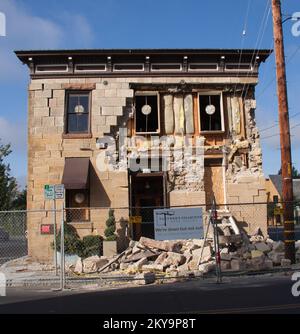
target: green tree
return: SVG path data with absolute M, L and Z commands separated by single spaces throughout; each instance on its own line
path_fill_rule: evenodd
M 292 178 L 295 179 L 300 179 L 300 174 L 297 169 L 293 166 L 292 169 Z M 281 167 L 279 171 L 278 170 L 278 175 L 281 175 L 282 171 Z
M 10 210 L 14 208 L 14 203 L 18 195 L 18 189 L 16 179 L 10 175 L 11 170 L 9 164 L 6 164 L 4 160 L 11 152 L 10 144 L 4 145 L 0 143 L 0 210 Z
M 111 241 L 116 240 L 116 234 L 115 236 L 116 226 L 116 222 L 114 214 L 114 210 L 113 209 L 109 209 L 109 216 L 107 220 L 106 221 L 106 228 L 104 232 L 105 236 L 107 241 Z

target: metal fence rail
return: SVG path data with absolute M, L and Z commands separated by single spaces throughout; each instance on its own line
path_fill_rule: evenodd
M 115 233 L 118 237 L 117 249 L 119 253 L 125 249 L 132 238 L 138 240 L 140 235 L 145 235 L 154 239 L 154 218 L 153 213 L 155 209 L 161 209 L 165 207 L 143 207 L 133 207 L 111 208 L 105 207 L 71 208 L 52 210 L 4 211 L 0 212 L 0 266 L 8 261 L 26 256 L 31 246 L 30 242 L 34 241 L 34 253 L 38 258 L 40 254 L 52 265 L 51 274 L 58 278 L 60 272 L 62 244 L 64 252 L 63 258 L 66 269 L 74 265 L 79 257 L 83 259 L 92 256 L 103 256 L 103 240 L 108 237 L 105 232 L 106 224 L 112 210 L 116 225 Z M 232 216 L 240 227 L 253 233 L 259 227 L 264 226 L 264 234 L 275 240 L 283 240 L 283 226 L 282 203 L 229 203 L 217 205 L 218 218 L 220 222 Z M 295 220 L 295 239 L 300 241 L 300 202 L 294 202 Z M 212 205 L 186 205 L 179 208 L 188 208 L 193 207 L 202 208 L 204 226 L 207 225 Z M 129 222 L 129 216 L 141 216 L 141 224 L 133 224 Z M 64 221 L 64 241 L 61 245 L 61 225 Z M 72 278 L 67 269 L 63 279 Z

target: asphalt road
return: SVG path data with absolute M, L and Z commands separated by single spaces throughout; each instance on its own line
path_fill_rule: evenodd
M 61 292 L 45 291 L 36 291 L 18 288 L 8 289 L 6 297 L 0 297 L 0 314 L 14 313 L 23 314 L 37 313 L 42 314 L 131 314 L 194 313 L 215 313 L 219 314 L 226 313 L 289 313 L 300 314 L 300 297 L 295 297 L 290 293 L 293 283 L 289 277 L 282 276 L 278 277 L 249 277 L 228 279 L 222 284 L 217 284 L 213 281 L 205 281 L 201 280 L 178 283 L 116 289 L 88 291 L 67 291 Z

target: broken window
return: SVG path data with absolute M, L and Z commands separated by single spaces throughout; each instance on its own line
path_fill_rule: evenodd
M 135 128 L 137 133 L 158 133 L 160 130 L 160 121 L 158 103 L 158 95 L 153 93 L 148 95 L 136 95 L 135 100 Z
M 200 125 L 201 131 L 224 131 L 223 113 L 222 100 L 222 95 L 218 94 L 219 95 L 203 95 L 199 94 L 199 105 L 200 121 Z
M 87 133 L 89 130 L 89 92 L 73 93 L 74 92 L 67 94 L 67 116 L 66 133 Z

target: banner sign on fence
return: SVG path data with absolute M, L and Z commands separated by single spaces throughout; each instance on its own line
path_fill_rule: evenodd
M 129 223 L 134 224 L 141 224 L 142 222 L 142 217 L 140 216 L 130 216 L 129 219 Z
M 54 200 L 55 196 L 54 190 L 54 186 L 52 185 L 45 185 L 44 188 L 44 196 L 45 200 Z
M 182 239 L 203 238 L 203 221 L 202 208 L 175 208 L 173 209 L 158 209 L 154 210 L 154 222 L 155 240 L 171 240 Z

